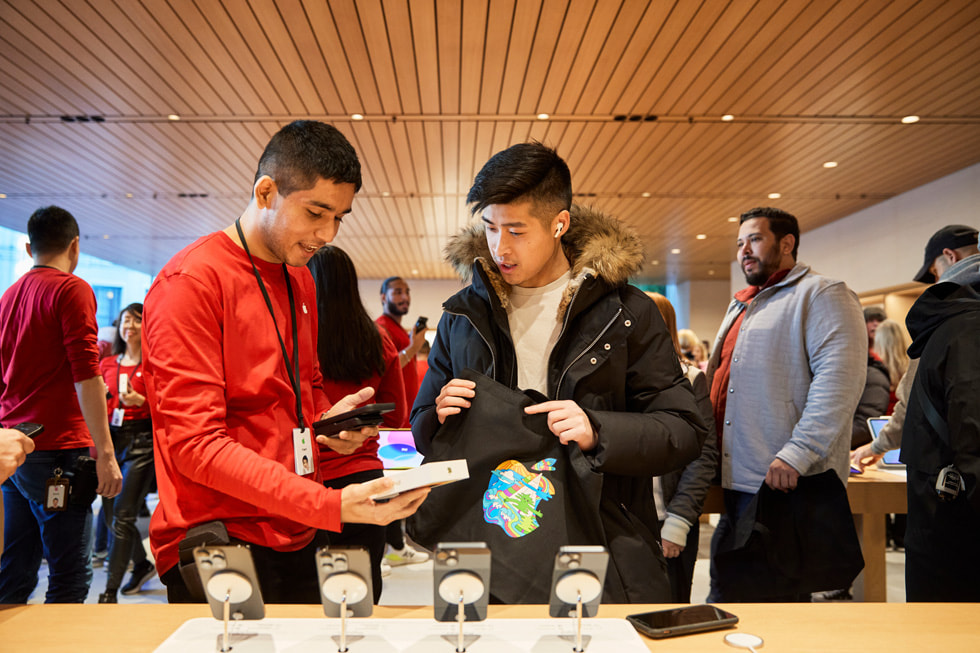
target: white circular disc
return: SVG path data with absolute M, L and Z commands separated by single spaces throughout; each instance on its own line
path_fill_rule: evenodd
M 229 594 L 231 603 L 240 603 L 249 599 L 254 591 L 251 583 L 246 576 L 234 571 L 223 571 L 215 574 L 209 578 L 207 585 L 208 594 L 216 600 L 223 602 Z
M 448 603 L 454 604 L 459 602 L 461 593 L 464 604 L 472 604 L 483 596 L 485 588 L 482 579 L 475 573 L 468 571 L 458 571 L 446 575 L 441 581 L 438 588 L 440 597 Z
M 741 648 L 752 648 L 761 647 L 765 641 L 760 637 L 749 633 L 741 632 L 727 634 L 724 638 L 725 642 L 731 646 Z
M 592 572 L 582 570 L 565 573 L 555 584 L 555 594 L 563 603 L 572 604 L 577 603 L 580 594 L 582 602 L 586 603 L 593 600 L 600 595 L 603 586 Z
M 346 592 L 348 605 L 356 604 L 365 599 L 368 589 L 366 582 L 357 574 L 345 572 L 333 574 L 326 578 L 321 588 L 324 597 L 334 603 L 342 603 Z

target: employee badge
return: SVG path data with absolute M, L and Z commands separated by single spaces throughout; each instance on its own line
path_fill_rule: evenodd
M 125 410 L 121 408 L 115 408 L 112 413 L 112 416 L 110 421 L 110 425 L 115 427 L 119 427 L 123 426 L 123 422 L 125 417 Z
M 293 428 L 294 462 L 296 474 L 303 476 L 314 473 L 314 463 L 312 443 L 312 435 L 309 428 Z
M 54 472 L 54 477 L 50 478 L 46 481 L 45 504 L 45 510 L 49 512 L 62 511 L 67 510 L 67 505 L 69 490 L 69 482 L 67 478 L 63 477 L 61 468 L 56 468 Z

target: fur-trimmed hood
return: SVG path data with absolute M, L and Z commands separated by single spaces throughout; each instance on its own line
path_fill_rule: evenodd
M 641 269 L 644 260 L 642 242 L 634 231 L 616 219 L 603 214 L 594 208 L 573 204 L 570 211 L 570 226 L 561 239 L 565 253 L 570 262 L 572 280 L 565 292 L 559 310 L 559 316 L 563 314 L 575 292 L 587 276 L 595 276 L 616 287 L 627 283 L 630 277 Z M 510 286 L 504 280 L 489 250 L 482 222 L 474 222 L 449 240 L 444 250 L 445 260 L 451 264 L 464 282 L 470 281 L 474 262 L 480 264 L 503 306 L 509 303 Z

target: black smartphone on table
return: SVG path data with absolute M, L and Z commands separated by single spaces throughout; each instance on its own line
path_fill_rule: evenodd
M 329 437 L 337 437 L 341 431 L 350 430 L 357 430 L 366 426 L 376 426 L 382 423 L 384 414 L 392 411 L 395 407 L 395 403 L 382 403 L 378 404 L 370 404 L 314 422 L 313 430 L 316 435 L 323 435 Z
M 738 617 L 714 606 L 705 604 L 627 615 L 627 619 L 640 634 L 656 639 L 696 633 L 732 627 L 738 623 Z

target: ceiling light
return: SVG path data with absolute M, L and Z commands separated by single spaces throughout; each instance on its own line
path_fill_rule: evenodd
M 551 116 L 547 113 L 540 113 L 538 114 L 537 115 L 537 119 L 540 120 L 548 120 Z
M 131 193 L 126 193 L 125 197 L 130 199 L 133 198 L 133 194 Z
M 916 115 L 910 115 L 902 118 L 901 121 L 904 124 L 912 124 L 918 122 L 920 119 L 920 117 Z
M 726 122 L 735 120 L 734 119 L 734 115 L 730 114 L 726 114 L 722 116 L 721 115 L 721 120 Z
M 709 270 L 708 273 L 708 275 L 714 275 L 715 273 L 715 271 L 713 270 Z
M 653 265 L 659 265 L 660 263 L 660 261 L 658 260 L 652 260 L 649 262 Z
M 388 191 L 384 191 L 381 193 L 383 197 L 388 197 L 390 196 L 390 192 Z
M 839 164 L 835 161 L 826 161 L 828 162 L 823 163 L 823 167 L 826 168 L 836 168 Z
M 0 199 L 6 199 L 7 197 L 7 195 L 3 193 L 0 193 Z
M 176 114 L 170 114 L 166 117 L 171 121 L 178 121 L 180 120 L 180 116 Z
M 651 193 L 649 192 L 643 192 L 642 194 L 641 192 L 641 197 L 645 198 L 649 198 L 651 195 Z
M 697 240 L 703 240 L 707 239 L 707 235 L 705 234 L 697 234 L 696 237 Z
M 111 237 L 107 234 L 104 234 L 103 237 L 103 239 L 107 240 Z
M 681 252 L 682 251 L 678 248 L 674 248 L 672 249 L 671 250 L 671 254 L 680 254 Z
M 767 199 L 778 199 L 782 198 L 780 193 L 774 193 L 776 192 L 772 193 L 769 193 L 767 197 L 769 198 Z
M 356 121 L 363 120 L 364 116 L 363 115 L 358 113 L 355 113 L 351 115 L 351 119 Z
M 411 272 L 412 274 L 417 276 L 419 273 L 418 269 L 412 269 Z
M 735 216 L 734 216 L 726 218 L 728 219 L 726 220 L 731 223 L 734 223 L 739 221 L 739 217 Z

